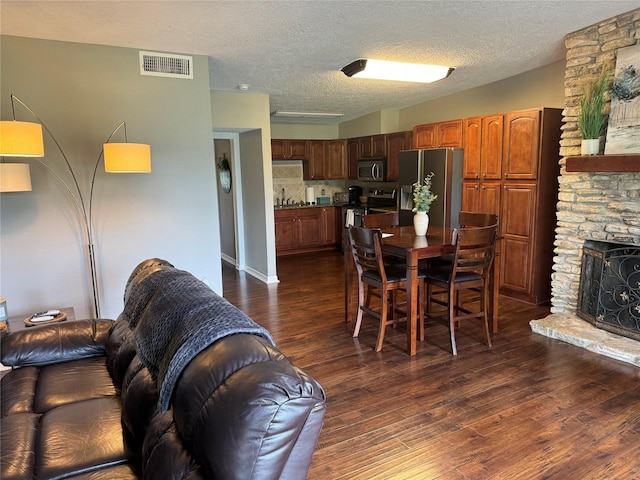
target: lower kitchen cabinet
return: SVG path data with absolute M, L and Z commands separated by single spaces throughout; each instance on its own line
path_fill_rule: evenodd
M 334 248 L 336 244 L 336 233 L 335 206 L 322 207 L 290 208 L 275 210 L 274 214 L 276 255 L 285 255 Z

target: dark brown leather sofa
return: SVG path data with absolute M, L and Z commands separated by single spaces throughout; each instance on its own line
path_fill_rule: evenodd
M 117 320 L 85 320 L 45 325 L 14 332 L 2 340 L 1 362 L 14 368 L 1 379 L 1 479 L 134 479 L 304 479 L 325 417 L 325 396 L 320 384 L 294 365 L 273 345 L 269 334 L 191 275 L 157 259 L 149 259 L 134 269 L 125 290 L 125 308 Z

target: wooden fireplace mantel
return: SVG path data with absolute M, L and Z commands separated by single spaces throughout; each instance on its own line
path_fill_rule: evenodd
M 613 154 L 611 155 L 572 156 L 566 158 L 566 172 L 640 172 L 640 154 Z

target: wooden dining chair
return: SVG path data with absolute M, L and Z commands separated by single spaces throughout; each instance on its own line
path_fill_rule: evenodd
M 426 295 L 426 310 L 425 317 L 430 318 L 445 318 L 449 326 L 451 346 L 453 355 L 457 355 L 457 350 L 455 336 L 455 329 L 462 320 L 475 318 L 481 320 L 484 340 L 491 348 L 491 343 L 488 314 L 489 308 L 488 274 L 493 264 L 498 226 L 494 224 L 486 227 L 469 227 L 457 229 L 454 234 L 456 247 L 452 263 L 449 267 L 428 269 L 425 271 Z M 479 299 L 467 303 L 460 293 L 468 289 L 480 289 Z M 431 307 L 432 302 L 446 307 L 446 311 L 432 312 Z M 434 287 L 446 293 L 444 300 L 438 297 L 434 291 Z M 424 336 L 424 325 L 420 331 L 420 337 Z M 469 307 L 477 303 L 477 308 Z
M 474 212 L 460 211 L 458 218 L 458 223 L 461 228 L 468 227 L 484 227 L 493 225 L 498 224 L 498 215 L 490 213 L 480 213 Z
M 350 226 L 349 231 L 349 239 L 358 276 L 358 310 L 356 322 L 353 333 L 353 337 L 358 337 L 364 312 L 379 319 L 378 337 L 376 342 L 375 351 L 381 351 L 386 327 L 397 324 L 395 302 L 392 298 L 390 309 L 389 299 L 397 290 L 406 289 L 406 270 L 405 266 L 385 265 L 383 261 L 381 249 L 382 238 L 380 229 L 361 228 Z M 419 275 L 418 293 L 418 321 L 423 324 L 423 307 L 425 298 L 424 275 Z M 365 286 L 378 290 L 381 301 L 380 311 L 374 311 L 370 305 L 370 295 L 365 295 Z M 405 311 L 405 321 L 408 315 Z
M 362 217 L 363 227 L 368 228 L 388 228 L 397 227 L 399 224 L 399 216 L 398 212 L 391 212 L 387 213 L 367 214 Z

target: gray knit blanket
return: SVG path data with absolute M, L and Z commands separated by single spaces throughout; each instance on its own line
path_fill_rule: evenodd
M 159 391 L 158 408 L 161 413 L 168 410 L 175 385 L 182 371 L 194 357 L 214 342 L 226 336 L 241 333 L 257 334 L 275 345 L 269 332 L 257 324 L 241 311 L 211 290 L 208 286 L 187 272 L 170 267 L 164 267 L 133 286 L 121 317 L 126 320 L 133 331 L 138 356 L 154 378 Z

